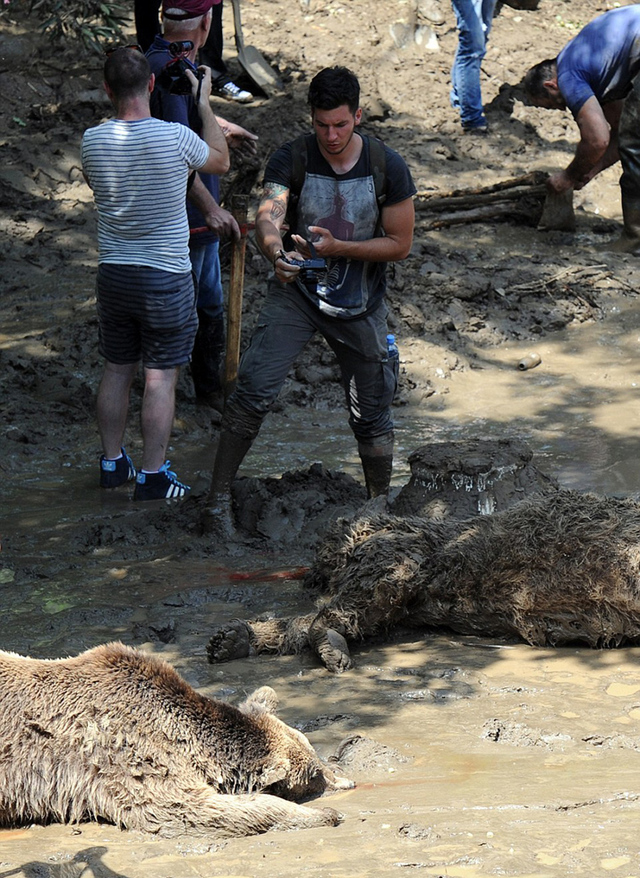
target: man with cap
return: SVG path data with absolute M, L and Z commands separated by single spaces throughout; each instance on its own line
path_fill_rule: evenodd
M 223 58 L 223 0 L 214 0 L 212 8 L 212 20 L 209 34 L 201 52 L 201 61 L 212 69 L 213 90 L 222 97 L 234 102 L 247 103 L 253 101 L 253 94 L 239 87 L 232 81 Z M 160 30 L 158 15 L 161 0 L 135 0 L 134 9 L 137 40 L 145 53 Z
M 223 309 L 224 305 L 219 256 L 219 236 L 239 238 L 240 230 L 233 216 L 219 206 L 219 181 L 217 175 L 197 174 L 189 190 L 188 211 L 190 229 L 208 229 L 192 233 L 190 239 L 191 262 L 197 284 L 197 304 L 199 323 L 191 363 L 191 372 L 197 401 L 221 412 L 223 401 L 220 367 L 225 341 Z M 146 54 L 157 80 L 150 104 L 153 115 L 165 121 L 181 123 L 199 134 L 201 130 L 201 121 L 193 96 L 189 94 L 175 94 L 166 79 L 166 67 L 175 59 L 169 48 L 172 43 L 189 41 L 191 48 L 186 50 L 185 59 L 193 65 L 199 49 L 205 42 L 210 29 L 213 0 L 163 0 L 164 35 L 157 35 Z M 231 147 L 245 148 L 254 151 L 257 137 L 238 125 L 216 117 Z
M 600 172 L 620 159 L 623 172 L 620 181 L 624 227 L 621 240 L 614 246 L 618 249 L 640 256 L 640 5 L 634 4 L 605 12 L 589 23 L 564 47 L 556 58 L 543 61 L 531 68 L 524 77 L 523 87 L 531 103 L 535 106 L 551 109 L 570 109 L 581 132 L 573 160 L 565 169 L 556 172 L 549 178 L 548 188 L 558 194 L 583 187 Z

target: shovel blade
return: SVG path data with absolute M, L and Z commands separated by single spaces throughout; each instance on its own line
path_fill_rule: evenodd
M 238 61 L 249 77 L 268 94 L 283 91 L 283 85 L 276 73 L 263 56 L 254 46 L 246 45 L 238 52 Z
M 249 77 L 268 95 L 274 92 L 282 92 L 284 88 L 276 73 L 263 56 L 254 46 L 245 45 L 241 19 L 241 0 L 231 0 L 233 9 L 235 32 L 235 39 L 239 62 Z

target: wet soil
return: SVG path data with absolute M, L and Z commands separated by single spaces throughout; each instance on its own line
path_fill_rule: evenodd
M 637 681 L 638 650 L 542 649 L 433 632 L 420 639 L 363 647 L 355 652 L 356 668 L 336 679 L 306 657 L 252 658 L 222 666 L 207 665 L 205 650 L 211 627 L 232 618 L 310 610 L 298 578 L 331 519 L 355 511 L 365 498 L 332 354 L 315 341 L 292 372 L 279 402 L 242 469 L 236 496 L 244 511 L 244 542 L 216 545 L 199 532 L 199 499 L 206 491 L 218 431 L 209 411 L 196 407 L 187 373 L 180 380 L 171 464 L 194 489 L 195 499 L 177 509 L 134 507 L 126 490 L 106 495 L 96 487 L 99 449 L 93 406 L 102 365 L 97 352 L 94 283 L 96 257 L 94 209 L 78 163 L 81 132 L 110 114 L 100 88 L 100 58 L 79 58 L 70 49 L 53 51 L 17 0 L 0 13 L 2 295 L 0 303 L 1 648 L 43 657 L 62 656 L 114 638 L 162 655 L 204 693 L 234 700 L 268 682 L 282 698 L 282 718 L 303 729 L 326 758 L 346 736 L 359 736 L 348 765 L 357 789 L 331 797 L 346 819 L 336 828 L 231 840 L 161 842 L 100 825 L 28 827 L 0 832 L 0 875 L 176 877 L 191 875 L 381 875 L 513 876 L 640 875 L 636 826 L 640 793 L 634 769 L 640 746 L 640 685 Z M 390 270 L 389 301 L 401 353 L 401 384 L 395 408 L 398 443 L 395 491 L 409 481 L 408 455 L 429 442 L 513 438 L 531 447 L 535 466 L 564 487 L 632 497 L 640 491 L 638 456 L 638 260 L 605 249 L 620 234 L 619 168 L 611 168 L 575 197 L 575 232 L 537 231 L 535 203 L 519 216 L 434 228 L 427 195 L 483 186 L 566 165 L 577 137 L 570 116 L 526 107 L 515 88 L 529 64 L 555 53 L 584 24 L 608 6 L 595 0 L 542 0 L 535 11 L 503 6 L 495 20 L 482 83 L 491 131 L 486 138 L 464 136 L 448 103 L 449 70 L 457 39 L 449 6 L 430 40 L 410 1 L 372 7 L 365 0 L 289 3 L 248 0 L 242 5 L 245 35 L 279 70 L 285 91 L 241 108 L 216 100 L 216 110 L 261 135 L 257 161 L 236 160 L 225 184 L 226 198 L 247 193 L 255 210 L 263 164 L 274 147 L 308 128 L 305 94 L 310 76 L 325 64 L 346 63 L 362 78 L 365 128 L 402 152 L 419 188 L 415 242 L 410 258 Z M 247 340 L 264 292 L 268 268 L 248 236 L 242 337 Z M 139 386 L 134 394 L 127 448 L 139 458 Z M 247 87 L 233 51 L 231 8 L 224 10 L 230 64 Z M 541 356 L 540 366 L 521 372 L 516 364 L 531 351 Z

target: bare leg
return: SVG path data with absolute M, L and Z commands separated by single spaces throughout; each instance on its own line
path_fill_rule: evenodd
M 131 386 L 138 368 L 138 363 L 120 365 L 107 362 L 97 395 L 97 418 L 104 457 L 114 459 L 120 455 L 127 419 Z
M 175 412 L 175 390 L 179 372 L 178 367 L 164 370 L 145 367 L 145 387 L 143 396 L 141 416 L 141 427 L 143 442 L 143 450 L 142 469 L 151 472 L 158 471 L 165 461 Z

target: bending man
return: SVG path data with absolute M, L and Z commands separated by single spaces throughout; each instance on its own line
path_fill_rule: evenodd
M 547 183 L 551 191 L 560 194 L 572 188 L 579 190 L 600 172 L 620 159 L 623 172 L 620 182 L 624 228 L 619 248 L 640 256 L 640 76 L 640 5 L 635 4 L 607 12 L 590 22 L 562 50 L 556 58 L 541 62 L 529 70 L 523 81 L 524 89 L 533 105 L 549 109 L 570 109 L 580 130 L 580 139 L 573 159 L 568 167 L 552 175 Z

